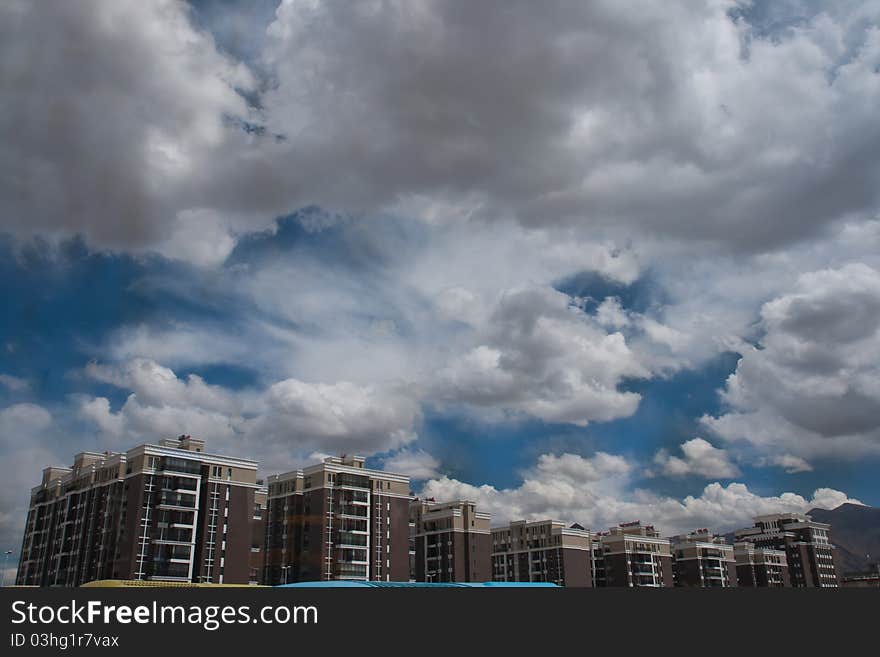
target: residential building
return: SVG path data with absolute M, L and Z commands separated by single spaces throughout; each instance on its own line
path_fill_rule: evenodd
M 492 528 L 492 581 L 549 582 L 568 587 L 589 587 L 593 585 L 591 567 L 591 533 L 577 524 L 567 528 L 563 522 L 549 520 L 532 522 L 515 521 L 506 526 Z
M 479 582 L 491 580 L 491 552 L 490 513 L 477 511 L 475 502 L 465 500 L 441 503 L 437 503 L 432 498 L 424 500 L 416 499 L 410 503 L 410 519 L 411 551 L 413 556 L 410 580 L 417 582 Z
M 594 587 L 603 587 L 607 586 L 603 553 L 603 547 L 600 541 L 602 534 L 600 533 L 593 536 L 591 548 L 591 574 Z
M 742 587 L 764 587 L 779 588 L 791 586 L 785 550 L 757 547 L 751 542 L 736 542 L 734 546 L 734 554 L 736 566 L 738 585 Z
M 323 462 L 302 469 L 268 477 L 265 584 L 273 585 L 308 581 L 345 579 L 379 581 L 408 581 L 410 573 L 409 546 L 409 476 L 366 468 L 363 456 L 327 457 Z
M 243 584 L 249 583 L 250 525 L 255 501 L 257 461 L 204 453 L 204 441 L 184 435 L 176 439 L 162 440 L 157 444 L 142 444 L 123 453 L 87 452 L 77 454 L 71 467 L 49 467 L 44 470 L 41 483 L 32 489 L 16 582 L 20 585 L 53 586 L 77 586 L 96 579 L 120 579 Z
M 736 540 L 750 542 L 756 546 L 785 551 L 791 584 L 794 587 L 817 587 L 824 588 L 841 586 L 836 560 L 836 548 L 829 541 L 830 524 L 815 522 L 807 515 L 800 513 L 783 513 L 757 516 L 753 527 L 735 531 Z
M 597 538 L 600 548 L 594 551 L 594 560 L 593 569 L 596 574 L 598 586 L 618 587 L 673 587 L 674 581 L 670 540 L 661 537 L 652 525 L 642 525 L 640 521 L 636 521 L 622 524 L 598 535 Z
M 726 543 L 725 538 L 712 534 L 705 527 L 687 534 L 675 536 L 670 539 L 673 562 L 674 585 L 681 587 L 714 588 L 719 587 L 723 588 L 737 586 L 737 577 L 733 546 Z
M 262 584 L 265 570 L 266 511 L 268 488 L 264 484 L 263 480 L 256 480 L 259 487 L 255 490 L 254 499 L 254 507 L 250 525 L 251 543 L 249 565 L 249 584 Z

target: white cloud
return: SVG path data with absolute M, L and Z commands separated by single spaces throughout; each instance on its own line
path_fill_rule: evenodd
M 11 443 L 16 435 L 23 436 L 19 440 L 26 443 L 26 436 L 47 429 L 52 421 L 51 414 L 44 408 L 38 405 L 30 403 L 22 403 L 10 406 L 0 410 L 0 419 L 3 429 L 2 434 L 7 443 Z
M 803 458 L 788 454 L 783 454 L 759 459 L 757 465 L 765 467 L 770 467 L 774 466 L 782 468 L 785 472 L 790 474 L 813 471 L 813 467 Z
M 206 209 L 196 209 L 181 211 L 171 229 L 171 234 L 166 243 L 158 248 L 163 254 L 193 264 L 207 267 L 221 264 L 235 247 L 235 240 L 225 225 L 222 218 L 214 211 Z
M 275 383 L 264 390 L 235 391 L 205 383 L 202 378 L 192 374 L 183 379 L 170 369 L 146 359 L 136 359 L 118 366 L 109 366 L 91 363 L 86 367 L 87 374 L 98 380 L 132 392 L 116 412 L 105 397 L 79 398 L 79 416 L 94 423 L 117 447 L 129 447 L 132 441 L 172 437 L 184 433 L 204 437 L 217 452 L 237 453 L 262 459 L 264 466 L 279 469 L 291 467 L 316 450 L 342 451 L 367 455 L 399 448 L 415 440 L 420 407 L 407 392 L 390 386 L 360 386 L 347 382 L 326 384 L 287 379 Z
M 0 374 L 0 384 L 12 392 L 24 392 L 30 389 L 30 383 L 25 379 L 6 374 Z
M 233 395 L 219 386 L 207 384 L 199 375 L 189 374 L 185 380 L 178 378 L 174 371 L 148 359 L 134 359 L 121 365 L 109 366 L 91 362 L 86 367 L 86 374 L 96 380 L 131 390 L 139 402 L 155 407 L 168 406 L 190 406 L 217 412 L 231 412 L 238 409 L 240 403 Z
M 672 455 L 665 449 L 658 450 L 654 458 L 654 462 L 659 468 L 659 473 L 668 476 L 700 475 L 706 478 L 723 478 L 728 479 L 738 476 L 740 472 L 726 451 L 715 447 L 705 439 L 695 438 L 681 444 L 682 457 Z
M 426 482 L 420 495 L 442 499 L 470 499 L 493 514 L 493 524 L 501 524 L 509 520 L 551 518 L 578 523 L 598 531 L 619 523 L 637 519 L 654 524 L 667 536 L 705 526 L 722 532 L 750 525 L 754 516 L 767 513 L 791 511 L 803 512 L 815 507 L 832 508 L 846 502 L 859 503 L 842 492 L 827 488 L 817 489 L 811 499 L 789 492 L 774 496 L 759 496 L 742 483 L 710 483 L 696 496 L 691 495 L 678 499 L 642 490 L 624 492 L 618 487 L 608 487 L 608 483 L 621 476 L 621 468 L 612 468 L 605 479 L 589 480 L 595 472 L 587 466 L 587 479 L 571 478 L 572 474 L 579 476 L 584 465 L 578 464 L 573 470 L 571 455 L 542 455 L 538 467 L 527 473 L 519 487 L 502 489 L 489 485 L 476 486 L 445 476 Z
M 38 484 L 41 470 L 49 465 L 64 465 L 68 456 L 59 462 L 55 449 L 59 442 L 51 413 L 40 405 L 29 403 L 19 403 L 0 409 L 0 445 L 2 449 L 3 475 L 0 479 L 0 544 L 4 549 L 13 549 L 17 552 L 19 546 L 31 488 Z
M 602 452 L 597 452 L 594 456 L 587 458 L 571 453 L 565 453 L 558 455 L 548 453 L 540 456 L 537 463 L 536 472 L 547 477 L 557 476 L 565 479 L 574 484 L 596 482 L 616 477 L 623 477 L 631 472 L 632 466 L 623 457 Z
M 723 398 L 730 410 L 717 417 L 703 417 L 703 424 L 716 435 L 728 441 L 745 441 L 761 449 L 802 458 L 820 457 L 851 458 L 861 455 L 880 454 L 880 365 L 873 355 L 880 352 L 880 271 L 863 264 L 850 264 L 840 268 L 822 270 L 801 275 L 792 290 L 764 304 L 761 313 L 764 334 L 759 347 L 746 351 L 724 387 Z
M 618 333 L 607 333 L 591 323 L 589 317 L 573 306 L 568 296 L 550 289 L 523 289 L 508 292 L 498 301 L 479 339 L 484 341 L 453 360 L 437 373 L 430 396 L 440 401 L 461 403 L 486 409 L 490 413 L 504 412 L 532 416 L 551 422 L 562 422 L 584 425 L 592 421 L 604 421 L 633 414 L 638 404 L 639 394 L 617 390 L 624 378 L 649 376 L 628 348 L 624 337 Z
M 230 327 L 206 326 L 194 326 L 176 322 L 161 328 L 143 324 L 122 327 L 113 332 L 107 341 L 94 347 L 93 352 L 118 362 L 130 361 L 141 358 L 176 366 L 234 363 L 238 364 L 253 363 L 257 355 L 249 346 L 248 336 L 237 334 Z M 264 335 L 262 342 L 267 350 L 273 345 L 270 337 Z
M 433 456 L 424 450 L 404 448 L 383 460 L 382 464 L 383 470 L 408 475 L 414 480 L 425 480 L 438 477 L 440 462 Z
M 280 448 L 301 451 L 308 447 L 313 449 L 317 447 L 352 453 L 367 454 L 395 449 L 413 441 L 417 436 L 415 429 L 421 413 L 418 404 L 405 390 L 398 390 L 392 387 L 360 386 L 347 382 L 331 384 L 309 383 L 293 379 L 288 379 L 274 384 L 260 396 L 256 406 L 258 416 L 247 421 L 246 431 L 250 437 Z
M 610 329 L 620 329 L 630 325 L 631 321 L 629 316 L 623 308 L 619 299 L 614 297 L 606 297 L 599 305 L 596 310 L 596 321 L 601 325 Z
M 674 352 L 678 352 L 683 350 L 688 346 L 689 340 L 689 336 L 680 331 L 665 325 L 650 318 L 640 316 L 639 321 L 640 327 L 645 333 L 649 339 L 656 343 L 667 347 Z

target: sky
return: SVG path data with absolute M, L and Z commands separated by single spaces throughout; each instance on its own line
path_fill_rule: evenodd
M 329 454 L 362 453 L 370 466 L 412 475 L 414 494 L 474 499 L 499 522 L 550 517 L 598 530 L 638 518 L 671 533 L 705 526 L 721 531 L 749 525 L 755 514 L 880 500 L 880 1 L 548 2 L 233 0 L 76 0 L 59 4 L 9 0 L 0 5 L 0 285 L 0 544 L 18 553 L 30 489 L 46 465 L 67 465 L 79 450 L 116 450 L 185 433 L 204 438 L 210 451 L 260 459 L 262 475 L 298 468 Z

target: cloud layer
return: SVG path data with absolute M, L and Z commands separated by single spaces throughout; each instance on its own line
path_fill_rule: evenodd
M 623 493 L 622 482 L 629 470 L 621 457 L 599 453 L 588 458 L 572 454 L 543 454 L 532 471 L 526 473 L 521 484 L 515 488 L 499 489 L 490 485 L 475 486 L 446 476 L 426 482 L 421 494 L 438 499 L 470 499 L 493 513 L 493 523 L 498 524 L 511 520 L 555 518 L 569 523 L 577 522 L 596 531 L 602 531 L 621 522 L 640 519 L 654 524 L 666 535 L 690 531 L 697 527 L 708 526 L 719 532 L 750 525 L 754 515 L 788 511 L 805 512 L 814 507 L 834 508 L 846 502 L 859 503 L 839 491 L 825 488 L 816 490 L 810 499 L 790 492 L 766 497 L 753 492 L 743 483 L 731 483 L 725 486 L 717 482 L 709 484 L 697 496 L 689 495 L 681 499 L 659 495 L 646 490 Z
M 526 2 L 474 5 L 467 1 L 361 3 L 282 1 L 248 65 L 225 54 L 182 2 L 93 2 L 66 3 L 61 13 L 24 0 L 4 4 L 2 85 L 9 99 L 0 124 L 9 136 L 0 152 L 2 212 L 15 232 L 83 233 L 93 244 L 156 249 L 209 264 L 230 248 L 228 230 L 267 226 L 274 216 L 309 202 L 359 211 L 397 207 L 468 208 L 471 215 L 491 219 L 515 217 L 528 225 L 559 223 L 609 233 L 715 243 L 753 252 L 796 242 L 840 218 L 876 205 L 878 127 L 873 112 L 880 97 L 877 3 L 830 3 L 817 12 L 795 13 L 773 33 L 734 0 L 648 3 L 554 3 L 545 7 Z

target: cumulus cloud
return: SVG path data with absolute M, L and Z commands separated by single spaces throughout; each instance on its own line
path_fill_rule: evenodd
M 211 36 L 194 28 L 185 3 L 174 0 L 155 2 L 91 1 L 67 3 L 55 8 L 37 3 L 15 0 L 2 4 L 0 26 L 0 85 L 9 101 L 0 115 L 0 130 L 7 136 L 0 151 L 0 201 L 5 229 L 19 233 L 82 234 L 95 246 L 139 249 L 156 248 L 170 240 L 171 252 L 210 261 L 228 237 L 223 229 L 214 230 L 215 246 L 198 246 L 204 235 L 190 224 L 205 225 L 199 208 L 215 206 L 221 195 L 230 200 L 236 177 L 222 174 L 222 166 L 248 149 L 250 138 L 239 125 L 253 114 L 239 91 L 255 90 L 255 79 L 245 66 L 219 53 Z M 232 201 L 223 206 L 226 223 L 236 210 Z
M 658 469 L 659 474 L 670 476 L 700 475 L 706 478 L 723 478 L 728 479 L 738 476 L 740 472 L 726 451 L 715 447 L 705 439 L 695 438 L 685 442 L 680 445 L 682 457 L 672 455 L 665 449 L 658 450 L 654 458 L 654 462 Z
M 152 440 L 186 433 L 206 438 L 217 451 L 250 455 L 276 467 L 288 467 L 318 449 L 359 453 L 367 455 L 399 448 L 415 439 L 421 410 L 410 395 L 392 387 L 360 386 L 347 382 L 326 384 L 287 379 L 275 383 L 264 390 L 232 391 L 206 382 L 194 373 L 181 378 L 172 370 L 148 359 L 136 359 L 120 365 L 89 364 L 85 372 L 94 379 L 131 392 L 116 411 L 105 397 L 79 397 L 79 415 L 95 425 L 118 447 L 128 448 L 133 440 Z
M 159 245 L 159 250 L 164 254 L 193 264 L 207 267 L 223 263 L 234 248 L 236 242 L 225 225 L 221 216 L 214 211 L 203 209 L 181 211 L 171 227 L 171 234 L 166 243 Z
M 431 396 L 442 401 L 463 403 L 474 406 L 529 415 L 550 422 L 565 422 L 583 426 L 592 421 L 604 421 L 633 414 L 640 399 L 638 394 L 619 390 L 618 386 L 625 378 L 640 378 L 650 376 L 628 348 L 621 333 L 607 333 L 591 323 L 585 313 L 573 306 L 568 296 L 550 289 L 525 289 L 510 291 L 500 299 L 489 320 L 483 336 L 484 340 L 438 372 Z
M 764 331 L 759 347 L 744 352 L 735 372 L 727 380 L 722 396 L 730 411 L 716 417 L 703 417 L 703 425 L 727 441 L 745 441 L 765 450 L 785 453 L 802 458 L 821 456 L 853 457 L 861 454 L 880 453 L 880 365 L 874 355 L 880 352 L 880 271 L 863 264 L 851 264 L 840 268 L 817 271 L 801 275 L 793 290 L 764 304 L 760 314 Z
M 477 486 L 445 476 L 426 482 L 421 494 L 439 499 L 471 499 L 493 514 L 493 525 L 513 520 L 550 518 L 579 523 L 598 531 L 619 523 L 637 519 L 654 524 L 667 535 L 688 531 L 696 527 L 708 526 L 718 531 L 726 531 L 751 524 L 753 516 L 768 513 L 792 511 L 803 512 L 815 507 L 834 508 L 846 502 L 860 503 L 840 491 L 826 488 L 817 489 L 809 499 L 789 491 L 776 496 L 760 496 L 741 483 L 710 483 L 697 495 L 689 495 L 681 499 L 658 495 L 649 491 L 637 490 L 624 493 L 618 488 L 608 488 L 608 482 L 625 474 L 619 464 L 608 468 L 593 469 L 596 464 L 584 465 L 598 458 L 605 460 L 620 458 L 609 455 L 595 455 L 592 459 L 571 455 L 556 456 L 548 454 L 541 456 L 537 467 L 526 473 L 521 484 L 514 488 L 500 489 L 487 484 Z
M 424 450 L 404 448 L 383 460 L 382 465 L 384 470 L 408 475 L 414 480 L 425 480 L 439 477 L 440 461 Z
M 420 410 L 416 401 L 404 390 L 398 390 L 392 387 L 360 386 L 347 382 L 339 382 L 332 384 L 309 383 L 293 379 L 288 379 L 274 384 L 261 395 L 257 403 L 258 416 L 247 421 L 246 432 L 262 442 L 282 448 L 286 445 L 299 449 L 306 445 L 362 454 L 368 454 L 398 448 L 416 439 L 415 427 L 420 418 Z
M 13 466 L 4 468 L 0 483 L 0 540 L 5 549 L 17 549 L 20 542 L 21 533 L 28 503 L 30 488 L 39 483 L 40 472 L 48 465 L 64 465 L 68 457 L 59 458 L 52 446 L 59 443 L 51 413 L 44 407 L 31 403 L 19 403 L 0 409 L 0 448 L 2 448 L 3 463 Z
M 596 321 L 601 325 L 610 329 L 620 329 L 630 325 L 631 321 L 630 317 L 623 307 L 619 299 L 614 297 L 606 297 L 598 306 L 595 313 Z

